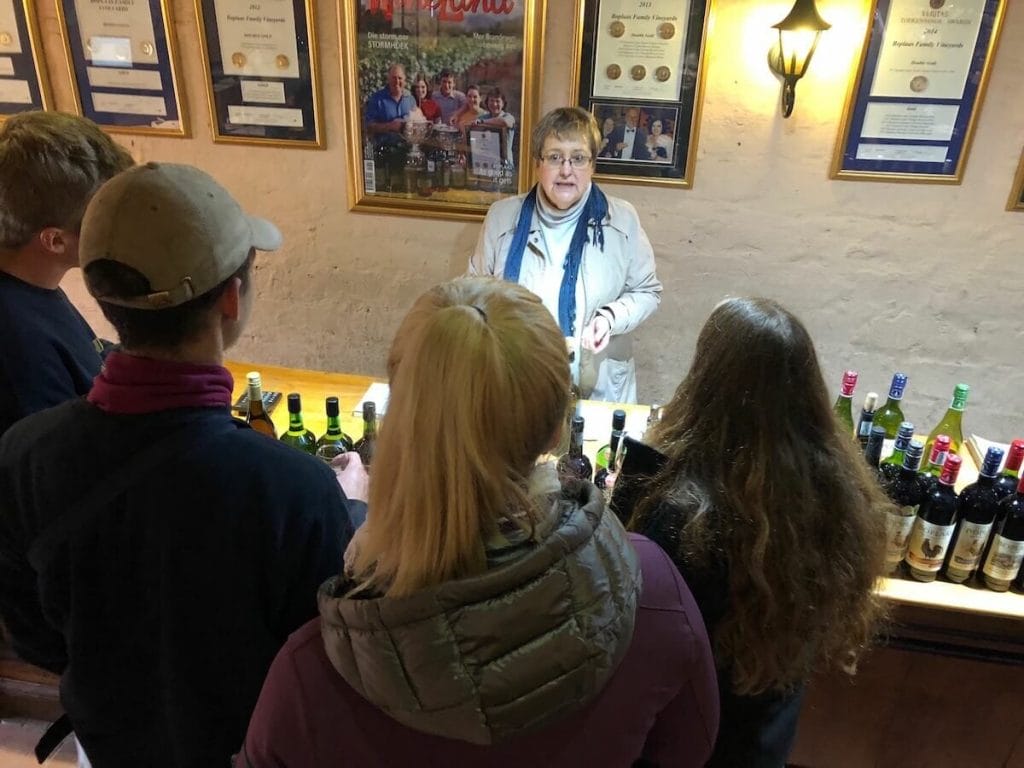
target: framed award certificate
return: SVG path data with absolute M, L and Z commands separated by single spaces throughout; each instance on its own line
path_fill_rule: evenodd
M 959 184 L 962 178 L 976 121 L 981 107 L 1008 0 L 873 0 L 859 67 L 848 94 L 831 170 L 832 178 L 860 180 L 912 181 Z
M 692 187 L 703 90 L 705 59 L 704 55 L 710 0 L 577 0 L 576 57 L 573 75 L 572 91 L 578 104 L 594 113 L 603 135 L 596 165 L 596 177 L 615 181 Z
M 1007 210 L 1014 211 L 1024 211 L 1024 153 L 1023 151 L 1021 157 L 1009 199 L 1007 205 Z
M 33 0 L 0 0 L 0 119 L 18 112 L 52 108 L 52 103 Z
M 205 68 L 214 142 L 258 144 L 306 148 L 323 148 L 317 42 L 313 0 L 195 0 Z
M 78 113 L 113 132 L 144 133 L 182 137 L 189 135 L 186 106 L 179 90 L 179 79 L 176 68 L 177 57 L 171 5 L 167 0 L 129 0 L 125 3 L 106 0 L 59 0 L 57 6 Z

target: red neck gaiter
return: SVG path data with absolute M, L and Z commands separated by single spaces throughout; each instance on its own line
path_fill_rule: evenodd
M 158 360 L 112 351 L 107 357 L 87 397 L 88 401 L 107 413 L 133 415 L 187 407 L 230 407 L 234 379 L 227 369 L 220 366 Z

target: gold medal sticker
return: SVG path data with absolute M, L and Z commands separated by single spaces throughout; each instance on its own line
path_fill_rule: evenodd
M 606 74 L 609 79 L 613 80 L 617 80 L 621 76 L 622 72 L 621 67 L 617 64 L 610 64 L 606 69 Z
M 240 68 L 245 66 L 247 61 L 246 56 L 242 53 L 237 51 L 232 54 L 231 59 L 233 65 Z
M 655 71 L 655 77 L 658 81 L 663 82 L 667 81 L 671 75 L 671 69 L 667 66 L 659 66 Z
M 658 26 L 657 31 L 660 38 L 665 39 L 671 39 L 675 34 L 675 25 L 669 22 L 663 22 Z
M 8 32 L 4 31 L 5 32 L 0 32 L 0 45 L 4 46 L 8 46 L 12 44 L 13 40 L 13 36 Z
M 609 32 L 612 37 L 622 37 L 626 29 L 625 25 L 622 21 L 616 20 L 609 25 Z
M 155 50 L 154 44 L 148 41 L 141 42 L 140 48 L 144 56 L 150 57 L 154 54 Z
M 637 81 L 643 80 L 646 76 L 646 68 L 642 65 L 639 64 L 632 67 L 630 71 L 631 78 Z
M 277 68 L 282 70 L 288 68 L 290 64 L 290 60 L 287 56 L 283 54 L 276 55 L 275 63 Z
M 919 93 L 924 91 L 928 88 L 929 82 L 927 77 L 923 75 L 917 75 L 911 79 L 909 86 L 912 92 Z

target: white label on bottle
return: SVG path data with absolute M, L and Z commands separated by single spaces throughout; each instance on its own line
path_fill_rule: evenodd
M 939 525 L 925 521 L 918 516 L 915 521 L 911 532 L 906 561 L 914 568 L 924 571 L 938 571 L 942 565 L 949 542 L 955 529 L 955 524 L 945 525 Z
M 911 506 L 897 507 L 895 512 L 891 511 L 886 514 L 886 562 L 891 565 L 899 563 L 904 557 L 907 551 L 908 538 L 916 518 L 917 505 Z
M 972 571 L 977 565 L 981 557 L 992 527 L 992 523 L 974 523 L 963 521 L 960 526 L 956 542 L 953 549 L 949 566 L 962 571 Z
M 376 194 L 376 189 L 375 168 L 373 159 L 364 159 L 364 191 L 368 194 Z
M 993 579 L 1009 581 L 1015 578 L 1019 571 L 1024 557 L 1024 542 L 1005 538 L 997 533 L 983 569 L 984 573 Z
M 862 437 L 866 437 L 870 436 L 871 429 L 873 425 L 872 421 L 862 419 L 858 425 L 858 436 Z

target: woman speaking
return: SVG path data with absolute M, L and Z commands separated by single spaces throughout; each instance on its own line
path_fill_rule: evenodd
M 539 121 L 532 135 L 538 182 L 528 194 L 508 198 L 491 205 L 469 266 L 469 274 L 495 275 L 522 285 L 536 293 L 556 319 L 569 347 L 572 378 L 583 398 L 631 403 L 637 400 L 635 367 L 630 333 L 657 309 L 662 287 L 656 275 L 653 250 L 631 203 L 605 195 L 592 180 L 595 159 L 601 142 L 601 133 L 593 114 L 577 107 L 553 109 Z

